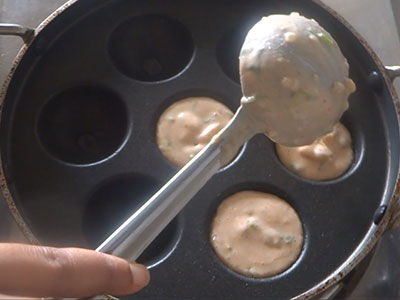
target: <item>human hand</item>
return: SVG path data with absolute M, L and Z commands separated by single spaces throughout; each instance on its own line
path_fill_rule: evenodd
M 29 245 L 0 243 L 0 293 L 12 295 L 31 297 L 48 297 L 75 298 L 109 294 L 116 295 L 122 295 L 135 293 L 147 285 L 149 281 L 149 271 L 142 265 L 129 262 L 120 258 L 90 250 L 74 248 L 57 248 L 34 246 Z

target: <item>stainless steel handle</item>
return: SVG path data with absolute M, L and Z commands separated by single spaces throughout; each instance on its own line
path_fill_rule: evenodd
M 251 127 L 247 112 L 240 107 L 230 122 L 221 132 L 217 134 L 209 144 L 201 151 L 138 210 L 127 220 L 108 238 L 96 249 L 96 251 L 108 253 L 130 260 L 136 260 L 139 256 L 154 239 L 218 170 L 222 166 L 233 159 L 241 146 L 254 135 L 259 131 Z
M 25 44 L 26 43 L 27 44 L 31 42 L 35 35 L 35 31 L 34 29 L 15 24 L 0 24 L 0 35 L 9 35 L 18 36 L 22 38 Z
M 217 171 L 222 166 L 233 159 L 242 145 L 257 133 L 263 132 L 251 125 L 256 122 L 240 107 L 228 125 L 218 133 L 208 145 L 201 151 L 137 211 L 130 217 L 99 246 L 96 251 L 112 254 L 133 261 L 137 259 L 146 248 L 191 199 Z M 100 296 L 101 300 L 105 296 Z M 90 299 L 99 299 L 97 297 Z
M 215 173 L 221 165 L 221 144 L 225 141 L 221 140 L 217 143 L 210 143 L 194 158 L 172 178 L 153 196 L 137 211 L 130 217 L 99 246 L 96 251 L 115 255 L 134 262 L 147 247 L 200 189 Z M 104 295 L 88 298 L 89 300 L 105 299 Z M 56 299 L 51 300 L 66 300 L 68 298 Z M 82 298 L 74 300 L 84 300 Z
M 220 158 L 221 150 L 220 143 L 215 144 L 210 144 L 204 149 L 198 159 L 193 160 L 183 168 L 137 211 L 127 220 L 107 239 L 96 249 L 96 251 L 108 253 L 130 260 L 134 261 L 179 212 L 187 203 L 214 174 L 221 167 Z
M 386 71 L 392 81 L 396 78 L 400 76 L 400 66 L 385 66 Z

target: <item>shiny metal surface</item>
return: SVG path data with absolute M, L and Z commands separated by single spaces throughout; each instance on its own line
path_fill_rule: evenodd
M 393 80 L 400 76 L 400 66 L 386 66 L 387 74 L 388 72 L 389 77 Z
M 400 287 L 399 283 L 400 273 L 400 264 L 399 260 L 400 256 L 400 228 L 397 228 L 388 232 L 382 237 L 380 242 L 377 247 L 376 252 L 368 268 L 363 277 L 353 292 L 349 295 L 349 299 L 400 299 Z
M 170 180 L 136 212 L 130 217 L 99 246 L 95 251 L 108 253 L 134 261 L 136 260 L 145 249 L 181 210 L 215 173 L 221 165 L 220 161 L 221 157 L 221 143 L 207 145 L 201 153 L 183 168 Z
M 29 43 L 34 36 L 34 29 L 15 24 L 0 24 L 0 35 L 4 35 L 3 36 L 7 35 L 14 36 L 18 36 L 22 38 L 25 43 Z

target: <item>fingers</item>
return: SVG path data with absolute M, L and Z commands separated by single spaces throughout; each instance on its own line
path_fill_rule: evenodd
M 0 244 L 0 293 L 23 296 L 40 297 L 87 297 L 102 294 L 122 295 L 134 293 L 147 285 L 149 280 L 149 272 L 143 265 L 131 264 L 125 260 L 109 255 L 85 249 L 69 248 L 62 249 L 16 244 Z

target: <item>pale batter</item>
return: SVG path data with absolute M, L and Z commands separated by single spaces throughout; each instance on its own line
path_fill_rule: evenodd
M 233 113 L 223 104 L 213 99 L 205 97 L 190 97 L 179 101 L 170 106 L 161 116 L 158 120 L 156 137 L 159 148 L 165 157 L 172 163 L 179 167 L 183 166 L 193 158 L 203 147 L 209 143 L 213 136 L 221 130 L 231 120 Z
M 348 107 L 348 97 L 356 88 L 354 83 L 349 77 L 349 66 L 338 45 L 331 35 L 314 20 L 308 19 L 296 13 L 288 15 L 272 15 L 262 18 L 249 32 L 246 38 L 240 54 L 240 70 L 243 95 L 242 104 L 258 124 L 260 129 L 266 133 L 271 139 L 277 143 L 288 146 L 310 145 L 316 139 L 331 131 L 342 115 Z
M 303 232 L 301 223 L 298 216 L 292 207 L 282 199 L 270 194 L 254 191 L 242 191 L 231 196 L 222 202 L 212 223 L 211 233 L 210 237 L 212 246 L 220 259 L 231 269 L 243 275 L 251 277 L 269 277 L 283 272 L 293 264 L 300 254 L 303 243 Z
M 276 149 L 278 156 L 281 161 L 288 169 L 302 177 L 313 180 L 327 180 L 337 178 L 347 171 L 353 161 L 354 154 L 353 153 L 351 136 L 347 129 L 342 124 L 338 123 L 332 132 L 318 139 L 312 144 L 307 146 L 293 147 L 288 147 L 280 145 L 276 145 Z

